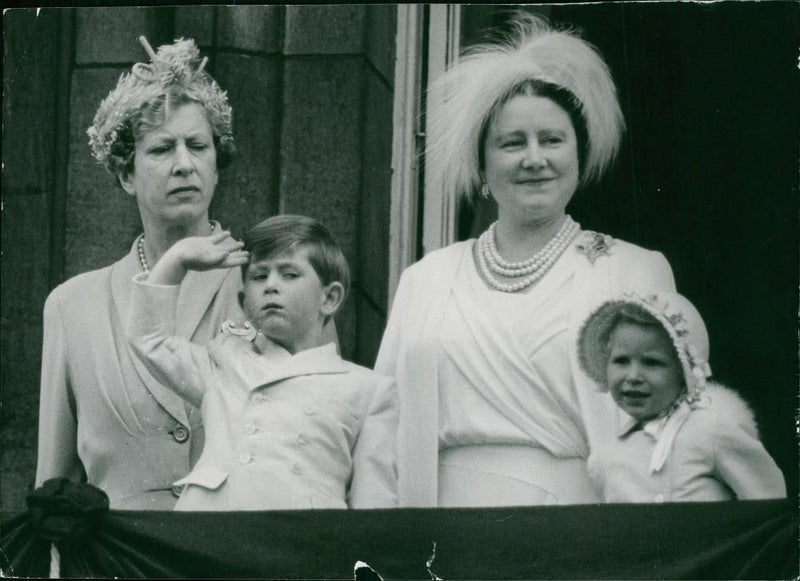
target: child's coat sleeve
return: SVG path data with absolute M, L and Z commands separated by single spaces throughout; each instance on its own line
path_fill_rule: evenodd
M 207 382 L 211 377 L 212 365 L 208 350 L 177 335 L 175 318 L 180 285 L 152 285 L 147 283 L 144 274 L 135 275 L 128 320 L 126 326 L 126 336 L 135 354 L 158 380 L 198 408 L 201 404 Z
M 382 377 L 374 391 L 369 406 L 368 412 L 362 425 L 353 452 L 353 474 L 349 489 L 348 504 L 349 508 L 387 508 L 396 507 L 398 502 L 397 491 L 398 481 L 396 459 L 396 435 L 398 420 L 398 397 L 394 378 Z
M 760 440 L 752 413 L 742 400 L 730 398 L 730 393 L 715 394 L 717 398 L 727 400 L 724 405 L 725 411 L 717 416 L 714 438 L 714 470 L 731 489 L 739 500 L 786 498 L 786 489 L 783 474 Z

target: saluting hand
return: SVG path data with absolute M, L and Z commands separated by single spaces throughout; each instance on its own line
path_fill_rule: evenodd
M 243 250 L 244 243 L 233 238 L 229 231 L 221 231 L 205 237 L 189 237 L 179 240 L 164 254 L 151 271 L 147 279 L 150 283 L 168 285 L 180 284 L 188 270 L 204 271 L 219 268 L 229 268 L 243 265 L 249 261 L 249 252 Z
M 177 242 L 173 247 L 177 249 L 181 265 L 188 270 L 204 271 L 217 268 L 228 268 L 244 265 L 249 259 L 249 252 L 243 250 L 244 243 L 233 238 L 229 231 L 220 231 L 204 237 L 187 237 Z

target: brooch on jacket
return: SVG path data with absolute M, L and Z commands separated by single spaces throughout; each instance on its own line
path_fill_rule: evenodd
M 226 335 L 231 336 L 237 336 L 242 338 L 247 341 L 253 341 L 257 335 L 257 331 L 249 321 L 245 321 L 242 326 L 238 326 L 230 320 L 225 320 L 221 326 L 221 332 Z
M 611 254 L 610 248 L 616 241 L 609 235 L 591 231 L 585 231 L 580 241 L 576 244 L 576 248 L 585 255 L 592 265 L 598 257 Z

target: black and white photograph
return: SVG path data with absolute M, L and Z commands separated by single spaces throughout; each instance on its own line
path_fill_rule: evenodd
M 794 579 L 799 577 L 798 317 L 800 299 L 800 2 L 724 0 L 513 4 L 95 4 L 4 7 L 0 318 L 0 577 L 350 579 Z

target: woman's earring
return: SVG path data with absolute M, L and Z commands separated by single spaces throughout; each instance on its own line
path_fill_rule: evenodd
M 489 198 L 491 193 L 488 184 L 485 182 L 483 182 L 481 188 L 481 196 L 488 199 Z

